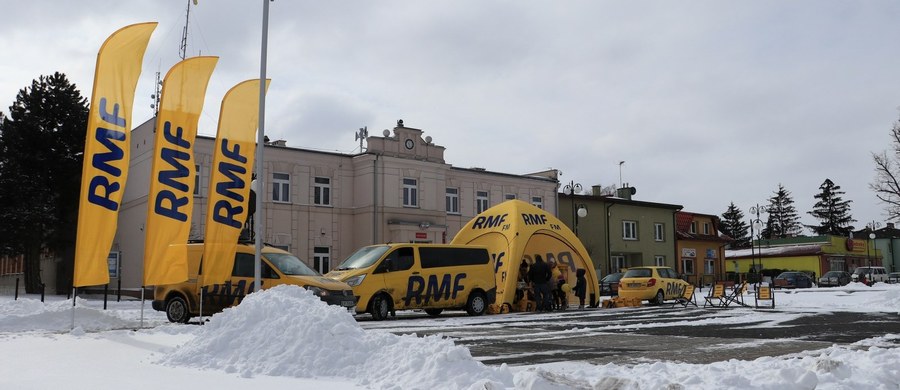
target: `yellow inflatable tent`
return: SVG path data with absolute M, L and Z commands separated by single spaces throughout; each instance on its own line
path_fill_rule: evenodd
M 572 289 L 576 285 L 576 269 L 585 269 L 586 287 L 586 305 L 596 308 L 599 304 L 599 283 L 594 266 L 583 245 L 570 229 L 554 216 L 541 209 L 520 200 L 509 200 L 487 210 L 477 216 L 467 223 L 453 239 L 452 244 L 465 244 L 487 246 L 495 263 L 497 287 L 495 304 L 499 307 L 505 306 L 512 310 L 516 310 L 516 290 L 519 285 L 519 270 L 523 259 L 530 265 L 536 255 L 541 255 L 546 262 L 554 260 L 558 265 L 554 272 L 554 278 L 561 274 Z M 569 303 L 578 304 L 578 298 L 569 290 L 567 297 Z

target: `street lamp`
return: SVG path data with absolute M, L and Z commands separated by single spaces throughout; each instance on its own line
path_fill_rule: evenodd
M 758 205 L 750 207 L 749 211 L 751 215 L 751 242 L 750 240 L 751 248 L 751 271 L 760 272 L 756 268 L 753 237 L 755 233 L 757 245 L 761 236 L 762 226 L 762 222 L 760 219 L 760 213 L 767 213 L 769 209 L 765 206 Z M 760 259 L 760 269 L 762 268 L 761 259 L 761 246 L 759 251 Z M 756 279 L 757 279 L 756 283 L 759 284 L 761 278 L 757 275 Z M 753 216 L 755 213 L 755 219 Z
M 585 217 L 587 214 L 587 210 L 583 206 L 576 211 L 575 198 L 575 192 L 580 193 L 583 189 L 582 185 L 573 181 L 569 181 L 571 182 L 563 187 L 563 191 L 566 195 L 570 196 L 571 201 L 573 230 L 577 238 L 578 233 L 577 229 L 578 223 L 577 219 L 582 213 L 582 208 Z
M 868 236 L 869 239 L 873 244 L 876 237 L 876 235 L 874 231 L 878 228 L 880 228 L 881 224 L 877 222 L 873 221 L 871 223 L 867 224 L 867 226 L 870 232 Z M 871 266 L 870 247 L 870 242 L 867 242 L 867 266 Z

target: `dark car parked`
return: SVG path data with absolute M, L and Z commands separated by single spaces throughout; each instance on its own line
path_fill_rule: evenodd
M 790 272 L 783 272 L 776 277 L 773 281 L 775 288 L 809 288 L 813 286 L 813 279 L 805 273 L 789 271 Z
M 612 273 L 605 276 L 599 281 L 600 287 L 600 295 L 605 296 L 618 296 L 618 288 L 620 279 L 623 277 L 624 273 L 620 272 Z
M 851 280 L 851 276 L 848 272 L 842 271 L 829 271 L 822 276 L 819 280 L 818 286 L 823 287 L 836 287 L 843 286 L 849 284 Z

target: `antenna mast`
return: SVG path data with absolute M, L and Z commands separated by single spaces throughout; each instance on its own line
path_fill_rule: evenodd
M 183 30 L 181 45 L 179 51 L 180 58 L 183 60 L 186 58 L 187 42 L 189 21 L 190 7 L 192 0 L 188 0 L 186 10 L 186 15 L 185 24 Z M 193 0 L 195 4 L 196 6 L 196 0 Z

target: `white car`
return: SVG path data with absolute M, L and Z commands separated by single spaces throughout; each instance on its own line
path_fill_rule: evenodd
M 861 282 L 868 285 L 871 285 L 877 282 L 881 282 L 884 283 L 888 281 L 888 273 L 884 267 L 876 266 L 865 266 L 856 268 L 851 275 L 852 282 Z

